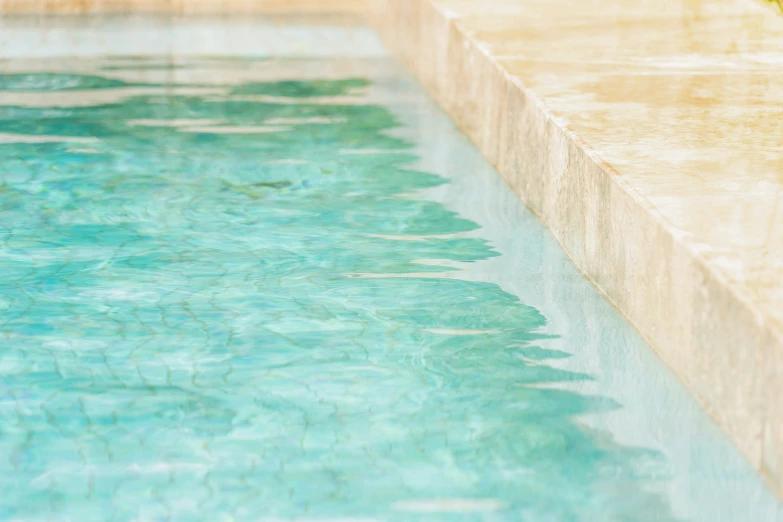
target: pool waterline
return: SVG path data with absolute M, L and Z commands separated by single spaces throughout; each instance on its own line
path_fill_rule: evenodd
M 1 119 L 3 135 L 25 136 L 28 143 L 3 144 L 5 185 L 15 221 L 30 219 L 29 226 L 6 234 L 5 259 L 25 269 L 3 283 L 41 294 L 3 328 L 12 343 L 3 366 L 15 378 L 5 394 L 8 418 L 41 409 L 42 425 L 20 422 L 19 443 L 8 446 L 19 459 L 1 475 L 10 478 L 29 472 L 8 512 L 12 519 L 38 503 L 100 519 L 119 498 L 119 520 L 138 508 L 138 517 L 186 519 L 230 514 L 238 519 L 367 518 L 382 520 L 489 517 L 500 520 L 732 520 L 756 510 L 758 520 L 776 520 L 781 509 L 746 464 L 632 330 L 571 265 L 545 230 L 521 205 L 470 144 L 407 76 L 388 60 L 322 60 L 243 63 L 240 87 L 222 85 L 209 93 L 144 91 L 157 105 L 121 97 L 96 107 L 47 109 L 46 93 Z M 95 377 L 93 364 L 105 366 L 105 388 L 99 396 L 88 389 L 45 406 L 41 389 L 67 395 Z M 135 402 L 158 399 L 138 409 L 139 421 L 116 418 L 98 407 L 107 399 Z M 103 442 L 55 466 L 50 457 L 69 454 L 60 443 L 84 439 Z M 243 328 L 245 368 L 223 365 L 227 349 Z M 90 309 L 98 307 L 108 322 L 96 328 L 68 332 Z M 63 381 L 59 349 L 91 371 Z M 131 70 L 99 66 L 105 77 L 157 76 L 156 68 Z M 160 363 L 170 356 L 183 365 L 183 381 L 174 386 Z M 102 472 L 126 483 L 96 496 L 96 476 Z M 105 361 L 118 351 L 116 366 L 131 352 L 140 361 L 124 375 Z M 167 76 L 191 80 L 209 67 L 191 58 L 193 67 Z M 99 142 L 51 143 L 54 134 L 78 139 L 99 136 Z M 63 69 L 95 70 L 96 61 L 63 63 Z M 263 454 L 275 462 L 253 461 L 253 471 L 238 472 L 248 459 Z M 128 501 L 152 487 L 149 507 Z M 57 417 L 70 409 L 67 419 L 88 418 L 64 429 Z M 37 429 L 54 438 L 36 443 L 27 437 Z M 155 429 L 115 451 L 110 445 Z M 349 414 L 338 423 L 332 418 L 339 404 Z M 61 480 L 73 481 L 73 491 L 57 489 Z M 259 405 L 253 394 L 268 394 L 271 402 Z M 31 376 L 30 367 L 51 372 Z

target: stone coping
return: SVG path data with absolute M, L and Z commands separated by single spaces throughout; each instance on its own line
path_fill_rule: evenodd
M 780 493 L 783 486 L 783 300 L 783 20 L 752 0 L 665 0 L 658 2 L 539 0 L 371 0 L 370 18 L 382 36 L 504 176 L 519 196 L 549 227 L 576 264 L 642 332 L 663 360 L 683 379 L 708 412 Z
M 255 14 L 248 16 L 241 14 L 202 15 L 151 13 L 118 14 L 101 13 L 69 16 L 28 14 L 0 17 L 0 54 L 4 61 L 19 59 L 48 59 L 47 68 L 57 69 L 61 57 L 77 58 L 132 55 L 137 56 L 178 58 L 212 56 L 216 54 L 248 57 L 327 58 L 387 58 L 389 54 L 372 29 L 351 13 L 278 15 Z
M 780 12 L 783 12 L 783 0 L 766 0 L 773 8 L 777 8 Z

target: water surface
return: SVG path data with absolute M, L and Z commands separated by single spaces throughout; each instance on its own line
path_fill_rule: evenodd
M 578 275 L 549 237 L 419 89 L 388 60 L 112 56 L 86 59 L 7 62 L 0 77 L 0 372 L 0 518 L 10 520 L 420 520 L 629 521 L 730 520 L 738 512 L 773 521 L 779 506 L 721 435 L 631 330 Z

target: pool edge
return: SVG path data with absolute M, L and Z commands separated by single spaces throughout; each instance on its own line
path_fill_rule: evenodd
M 712 269 L 674 228 L 622 180 L 612 166 L 591 154 L 579 136 L 562 127 L 534 93 L 519 82 L 461 26 L 457 14 L 431 0 L 370 0 L 369 21 L 392 51 L 402 60 L 512 187 L 516 194 L 547 226 L 576 266 L 645 338 L 660 358 L 676 373 L 709 414 L 779 495 L 783 498 L 783 408 L 775 399 L 783 394 L 783 386 L 776 377 L 783 371 L 783 335 L 751 298 Z M 745 347 L 741 352 L 733 349 L 739 342 Z
M 194 0 L 0 0 L 0 14 L 51 14 L 58 15 L 81 14 L 117 14 L 140 13 L 181 14 L 216 14 L 239 13 L 274 14 L 311 14 L 334 13 L 361 14 L 365 7 L 363 0 Z

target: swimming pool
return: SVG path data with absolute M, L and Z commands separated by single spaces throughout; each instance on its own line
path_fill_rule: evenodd
M 313 45 L 311 27 L 242 23 L 267 38 L 257 48 L 226 45 L 220 57 L 183 45 L 172 50 L 118 53 L 102 44 L 62 57 L 7 59 L 0 75 L 0 301 L 2 332 L 0 407 L 0 518 L 11 520 L 483 520 L 568 521 L 783 520 L 779 503 L 638 336 L 577 272 L 541 225 L 528 213 L 458 130 L 365 31 L 339 26 L 327 29 L 324 45 Z M 184 23 L 162 27 L 160 35 L 205 34 Z M 300 53 L 294 33 L 310 47 Z

